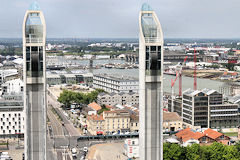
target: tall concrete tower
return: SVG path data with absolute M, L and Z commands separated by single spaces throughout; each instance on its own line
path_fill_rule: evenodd
M 46 33 L 46 29 L 45 20 L 42 12 L 35 1 L 26 12 L 23 23 L 23 55 L 24 63 L 23 67 L 24 85 L 24 104 L 26 116 L 25 121 L 25 156 L 27 160 L 46 160 L 46 74 L 45 53 Z
M 140 121 L 140 160 L 163 160 L 163 152 L 162 123 L 163 119 L 162 102 L 162 93 L 163 87 L 162 83 L 163 79 L 163 35 L 160 23 L 155 13 L 149 5 L 146 3 L 142 5 L 142 9 L 139 16 L 139 25 L 140 29 L 139 42 L 139 89 Z

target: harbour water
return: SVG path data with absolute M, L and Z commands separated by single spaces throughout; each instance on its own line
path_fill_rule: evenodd
M 115 74 L 126 76 L 130 76 L 134 77 L 138 79 L 138 69 L 111 69 L 101 68 L 103 69 L 99 69 L 93 70 L 93 73 L 96 74 L 100 73 Z M 227 86 L 228 84 L 224 82 L 216 81 L 208 79 L 202 79 L 198 78 L 197 81 L 197 88 L 200 89 L 208 88 L 210 89 L 214 89 L 218 91 L 220 91 L 220 87 Z M 164 92 L 168 92 L 171 93 L 171 79 L 175 80 L 175 76 L 167 75 L 164 74 L 164 78 L 163 87 Z M 182 89 L 183 91 L 190 88 L 193 89 L 193 78 L 183 76 L 182 79 Z M 174 86 L 174 93 L 178 93 L 179 83 L 179 81 L 177 80 Z
M 103 67 L 100 69 L 94 69 L 92 70 L 93 74 L 102 74 L 104 73 L 112 75 L 117 74 L 121 76 L 129 76 L 134 77 L 138 79 L 139 78 L 138 69 L 108 69 Z M 225 82 L 223 82 L 207 79 L 198 78 L 197 81 L 197 88 L 199 89 L 203 89 L 205 88 L 214 89 L 220 92 L 220 88 L 229 86 L 229 84 Z M 89 62 L 89 60 L 70 60 L 60 56 L 55 60 L 54 61 L 61 65 L 71 64 L 75 65 L 88 66 Z M 163 84 L 164 88 L 164 92 L 167 92 L 171 93 L 171 79 L 175 80 L 175 76 L 167 75 L 164 74 L 164 80 Z M 116 63 L 123 64 L 126 62 L 123 60 L 117 60 L 107 59 L 99 60 L 101 59 L 97 60 L 93 60 L 93 66 L 99 65 L 101 64 Z M 183 91 L 190 88 L 193 89 L 193 78 L 191 77 L 187 77 L 183 76 L 182 80 L 183 84 L 182 85 L 182 89 Z M 177 80 L 174 86 L 174 93 L 178 93 L 179 84 L 178 80 Z M 80 72 L 89 72 L 89 70 L 83 70 Z

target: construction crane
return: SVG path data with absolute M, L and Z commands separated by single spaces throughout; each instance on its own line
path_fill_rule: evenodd
M 197 69 L 196 62 L 197 60 L 196 55 L 196 51 L 194 47 L 194 90 L 197 90 Z
M 178 77 L 178 73 L 176 70 L 176 77 L 174 81 L 171 79 L 171 89 L 172 93 L 171 100 L 172 98 L 171 103 L 171 112 L 174 112 L 174 104 L 173 100 L 174 90 L 174 85 Z
M 174 81 L 171 79 L 171 85 L 172 95 L 172 99 L 171 112 L 175 111 L 174 110 L 173 96 L 174 94 L 174 85 L 178 77 L 179 79 L 179 96 L 182 96 L 182 68 L 186 61 L 188 57 L 189 56 L 186 56 L 183 63 L 178 66 L 178 68 L 176 68 L 176 77 Z
M 186 56 L 183 63 L 179 66 L 178 70 L 179 82 L 179 96 L 182 96 L 182 69 L 185 64 L 188 57 L 189 56 Z

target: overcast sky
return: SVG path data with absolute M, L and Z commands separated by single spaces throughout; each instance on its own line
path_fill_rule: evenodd
M 47 37 L 50 38 L 138 38 L 138 17 L 141 6 L 146 0 L 65 0 L 37 0 L 44 13 L 47 25 Z M 157 14 L 162 26 L 165 39 L 166 38 L 240 38 L 240 0 L 147 0 L 148 3 L 150 4 Z M 22 23 L 25 12 L 33 1 L 31 0 L 0 0 L 0 38 L 20 38 L 22 34 Z

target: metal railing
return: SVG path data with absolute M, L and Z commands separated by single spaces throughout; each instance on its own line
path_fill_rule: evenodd
M 43 42 L 43 38 L 26 38 L 26 43 L 42 43 Z

